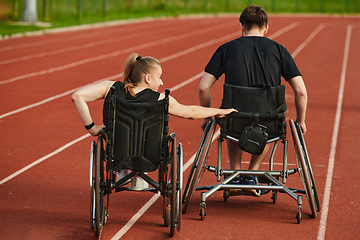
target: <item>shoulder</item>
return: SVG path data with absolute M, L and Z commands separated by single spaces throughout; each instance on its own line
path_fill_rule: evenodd
M 279 48 L 281 50 L 286 50 L 286 48 L 281 44 L 273 40 L 266 37 L 263 37 L 262 39 L 265 44 Z
M 112 82 L 112 86 L 119 88 L 120 87 L 124 87 L 125 85 L 125 83 L 121 81 L 115 81 L 117 82 L 110 81 L 108 82 Z
M 243 40 L 245 40 L 244 37 L 240 37 L 235 39 L 234 39 L 227 42 L 223 44 L 218 48 L 221 49 L 226 49 L 230 47 L 237 46 L 242 43 L 247 42 Z
M 117 90 L 120 84 L 118 84 L 122 82 L 118 81 L 113 81 L 105 80 L 107 81 L 103 81 L 102 83 L 104 87 L 106 90 L 105 96 L 107 96 L 109 92 L 111 87 L 114 86 L 117 92 Z

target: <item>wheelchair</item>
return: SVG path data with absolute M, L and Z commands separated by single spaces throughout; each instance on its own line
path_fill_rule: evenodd
M 100 238 L 103 227 L 107 222 L 109 206 L 109 196 L 114 192 L 133 191 L 132 187 L 125 187 L 132 178 L 140 178 L 153 187 L 142 190 L 160 194 L 163 198 L 163 210 L 164 226 L 170 227 L 170 236 L 174 236 L 175 230 L 180 231 L 182 214 L 183 151 L 181 143 L 177 144 L 175 133 L 168 135 L 168 123 L 169 117 L 168 113 L 169 97 L 170 90 L 166 90 L 165 98 L 155 103 L 137 103 L 124 101 L 115 97 L 115 89 L 113 86 L 110 90 L 111 97 L 109 109 L 109 127 L 102 130 L 96 141 L 91 143 L 90 166 L 90 188 L 91 192 L 90 211 L 90 225 L 96 237 Z M 127 169 L 129 174 L 116 181 L 116 172 Z M 157 170 L 158 176 L 157 182 L 146 174 Z
M 190 172 L 188 180 L 184 189 L 183 202 L 183 215 L 187 212 L 195 191 L 201 190 L 200 217 L 203 221 L 206 215 L 206 199 L 218 191 L 223 191 L 224 203 L 231 196 L 229 189 L 238 189 L 243 190 L 251 189 L 260 190 L 262 195 L 270 193 L 272 201 L 275 205 L 279 193 L 285 193 L 297 202 L 296 215 L 297 223 L 301 223 L 303 216 L 303 195 L 306 195 L 310 206 L 312 218 L 315 218 L 320 210 L 320 205 L 314 177 L 311 166 L 309 157 L 300 126 L 291 119 L 289 121 L 295 153 L 296 163 L 296 168 L 288 169 L 287 165 L 288 151 L 288 140 L 286 136 L 287 123 L 285 114 L 287 109 L 285 99 L 285 86 L 271 87 L 266 86 L 258 87 L 243 87 L 224 84 L 224 98 L 222 104 L 222 108 L 227 108 L 234 105 L 238 112 L 232 113 L 225 118 L 211 120 L 206 126 Z M 269 159 L 269 171 L 257 170 L 244 170 L 222 169 L 221 162 L 222 142 L 226 139 L 240 143 L 245 129 L 251 128 L 256 125 L 262 126 L 266 131 L 268 135 L 267 144 L 273 144 Z M 285 186 L 288 177 L 298 172 L 304 186 L 304 190 L 291 188 Z M 205 170 L 214 173 L 219 184 L 210 186 L 198 186 Z M 259 185 L 233 184 L 229 183 L 236 177 L 244 177 L 250 175 L 259 177 Z M 217 150 L 217 166 L 208 165 L 209 151 L 213 138 L 217 138 L 218 143 Z M 283 144 L 282 160 L 283 164 L 281 171 L 274 171 L 274 158 L 279 142 Z M 248 143 L 251 153 L 259 147 L 259 143 L 248 138 Z M 216 126 L 220 124 L 220 134 L 216 134 Z

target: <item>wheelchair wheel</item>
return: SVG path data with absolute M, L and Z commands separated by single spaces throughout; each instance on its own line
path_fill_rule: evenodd
M 172 154 L 173 156 L 171 166 L 171 182 L 170 205 L 170 236 L 173 237 L 175 233 L 175 227 L 179 232 L 181 227 L 182 209 L 182 159 L 182 147 L 181 143 L 178 149 L 176 146 L 176 139 L 174 139 L 172 143 Z
M 94 220 L 95 224 L 94 226 L 95 232 L 95 236 L 100 238 L 102 232 L 102 228 L 106 221 L 107 216 L 107 208 L 104 204 L 105 200 L 104 195 L 105 192 L 102 186 L 107 185 L 103 184 L 105 180 L 106 173 L 104 155 L 105 154 L 104 149 L 103 139 L 100 135 L 97 140 L 96 149 L 96 153 L 94 161 L 95 176 L 93 189 L 94 193 L 94 214 L 95 218 Z
M 305 158 L 308 158 L 307 153 L 306 153 L 302 144 L 299 139 L 299 133 L 295 126 L 293 120 L 290 120 L 290 126 L 293 138 L 296 156 L 297 161 L 297 165 L 299 172 L 299 174 L 303 183 L 312 214 L 313 217 L 315 218 L 317 215 L 315 199 L 315 193 L 316 189 L 315 184 L 312 180 L 311 182 L 310 174 L 311 176 L 310 171 L 311 171 L 306 163 Z
M 97 146 L 95 141 L 92 141 L 91 145 L 90 160 L 90 226 L 92 230 L 95 228 L 95 204 L 94 206 L 95 200 L 94 184 L 95 180 L 95 163 L 94 158 L 96 154 L 96 150 Z
M 306 146 L 304 138 L 300 127 L 298 123 L 295 124 L 297 130 L 300 142 L 301 145 L 304 151 L 304 157 L 305 163 L 307 167 L 309 174 L 309 175 L 311 182 L 311 187 L 314 195 L 317 212 L 320 212 L 320 203 L 319 199 L 315 182 L 315 180 L 312 169 L 309 157 Z
M 181 229 L 182 215 L 182 199 L 183 195 L 182 191 L 183 187 L 183 150 L 182 145 L 180 142 L 178 149 L 178 157 L 179 155 L 178 162 L 178 177 L 177 198 L 176 202 L 177 204 L 177 217 L 178 215 L 177 224 L 177 231 L 180 231 Z
M 185 215 L 188 209 L 194 193 L 203 174 L 205 170 L 205 164 L 207 160 L 208 155 L 212 140 L 215 130 L 216 125 L 216 121 L 214 120 L 207 124 L 202 137 L 198 150 L 196 154 L 184 192 L 183 197 L 183 207 L 182 211 Z

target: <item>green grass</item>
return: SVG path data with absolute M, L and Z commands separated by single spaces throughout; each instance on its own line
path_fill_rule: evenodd
M 38 6 L 38 15 L 39 21 L 44 22 L 51 23 L 53 28 L 116 20 L 149 17 L 172 16 L 178 16 L 182 14 L 211 13 L 215 14 L 224 12 L 239 13 L 250 4 L 260 5 L 270 13 L 275 12 L 279 13 L 283 12 L 290 13 L 326 13 L 349 14 L 360 13 L 360 1 L 358 0 L 37 0 Z M 7 7 L 7 11 L 0 12 L 0 36 L 12 35 L 13 34 L 39 30 L 44 28 L 33 26 L 24 26 L 12 25 L 11 22 L 16 22 L 21 20 L 24 4 L 24 0 L 18 0 L 17 16 L 14 15 L 13 4 L 14 0 L 1 0 Z M 77 9 L 77 2 L 82 2 L 82 9 L 79 16 Z M 104 14 L 103 7 L 104 1 L 108 4 L 106 14 Z M 46 1 L 47 6 L 44 12 L 43 3 Z

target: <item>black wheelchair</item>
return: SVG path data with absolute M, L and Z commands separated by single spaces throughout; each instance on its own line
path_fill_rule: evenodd
M 286 193 L 297 202 L 296 219 L 299 224 L 303 216 L 303 195 L 306 194 L 310 207 L 312 215 L 315 218 L 320 210 L 320 205 L 314 177 L 311 166 L 309 157 L 300 126 L 292 120 L 289 121 L 294 147 L 297 167 L 288 169 L 287 165 L 288 151 L 288 140 L 286 136 L 286 132 L 287 124 L 285 115 L 287 108 L 285 100 L 285 86 L 271 87 L 266 86 L 252 87 L 241 87 L 224 84 L 224 98 L 222 104 L 222 108 L 227 108 L 233 106 L 239 111 L 236 113 L 232 113 L 225 118 L 213 120 L 207 124 L 192 166 L 188 180 L 184 189 L 183 202 L 183 215 L 187 212 L 195 191 L 200 190 L 207 190 L 207 192 L 201 192 L 200 215 L 202 221 L 206 215 L 206 199 L 216 192 L 222 190 L 225 203 L 231 195 L 229 189 L 241 189 L 240 190 L 254 189 L 262 191 L 262 195 L 272 192 L 272 200 L 275 204 L 278 197 L 278 193 Z M 256 127 L 255 126 L 262 128 L 262 134 L 266 134 L 265 143 L 268 144 L 273 143 L 269 159 L 269 171 L 258 170 L 254 171 L 244 170 L 222 169 L 221 162 L 222 142 L 227 139 L 243 144 L 244 149 L 244 132 Z M 220 125 L 220 133 L 218 139 L 217 167 L 208 165 L 209 152 L 216 130 L 216 125 Z M 285 186 L 288 177 L 298 172 L 304 185 L 304 190 L 291 188 Z M 219 184 L 210 186 L 198 186 L 202 176 L 206 170 L 214 173 Z M 233 179 L 240 176 L 250 176 L 259 176 L 259 184 L 252 185 L 240 184 L 230 184 Z M 282 157 L 283 165 L 281 171 L 274 171 L 274 157 L 279 142 L 283 143 L 283 150 Z M 261 145 L 257 138 L 251 139 L 251 137 L 245 141 L 245 151 L 249 150 L 250 153 L 254 153 Z M 282 182 L 279 181 L 281 176 Z
M 125 187 L 132 178 L 140 178 L 153 187 L 142 190 L 161 194 L 163 198 L 163 210 L 164 226 L 170 227 L 170 235 L 174 237 L 175 229 L 180 232 L 182 213 L 183 152 L 181 143 L 177 145 L 175 133 L 168 135 L 168 123 L 169 117 L 168 113 L 169 97 L 170 90 L 166 90 L 165 98 L 155 103 L 139 103 L 129 102 L 116 98 L 114 94 L 116 88 L 112 87 L 110 91 L 111 97 L 109 109 L 109 127 L 102 130 L 96 141 L 92 141 L 90 161 L 90 187 L 91 191 L 90 218 L 90 226 L 95 232 L 95 236 L 101 237 L 102 230 L 108 218 L 109 197 L 112 192 L 132 191 L 132 187 Z M 116 173 L 124 169 L 131 170 L 128 174 L 119 180 L 116 180 Z M 152 172 L 158 170 L 158 182 L 148 176 L 147 172 Z

